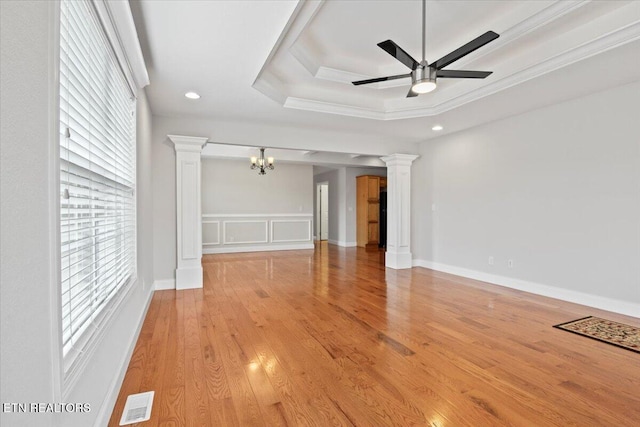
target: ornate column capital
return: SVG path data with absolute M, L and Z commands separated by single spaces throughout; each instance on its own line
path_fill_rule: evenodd
M 416 160 L 420 155 L 406 154 L 397 153 L 379 158 L 389 166 L 411 166 L 414 160 Z
M 201 152 L 208 140 L 208 138 L 204 137 L 197 137 L 177 135 L 167 135 L 169 139 L 173 142 L 174 146 L 176 152 L 181 151 L 197 152 Z

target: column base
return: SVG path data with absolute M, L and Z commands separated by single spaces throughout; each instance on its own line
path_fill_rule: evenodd
M 181 290 L 199 288 L 203 288 L 203 271 L 202 267 L 193 267 L 191 268 L 182 268 L 176 269 L 176 290 Z
M 387 251 L 385 255 L 385 266 L 390 268 L 397 269 L 407 269 L 412 268 L 412 253 L 395 253 Z

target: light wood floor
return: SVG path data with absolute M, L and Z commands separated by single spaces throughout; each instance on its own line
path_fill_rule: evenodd
M 639 320 L 420 268 L 400 271 L 385 270 L 380 262 L 381 254 L 321 244 L 315 250 L 204 256 L 205 289 L 182 291 L 158 291 L 154 295 L 109 425 L 117 427 L 127 394 L 156 390 L 151 420 L 140 426 L 251 426 L 415 425 L 440 426 L 640 426 L 640 354 L 556 329 L 552 325 L 588 315 L 597 315 L 639 326 Z

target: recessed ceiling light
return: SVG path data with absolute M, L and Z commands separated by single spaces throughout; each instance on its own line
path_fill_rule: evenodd
M 190 99 L 199 99 L 200 97 L 200 95 L 194 92 L 187 92 L 186 94 L 185 92 L 185 97 L 189 98 Z
M 434 125 L 432 128 L 433 131 L 439 131 L 443 130 L 443 126 L 439 125 Z

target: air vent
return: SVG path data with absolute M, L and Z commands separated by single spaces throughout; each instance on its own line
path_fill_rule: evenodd
M 151 415 L 152 406 L 154 395 L 154 391 L 130 395 L 127 398 L 119 426 L 127 425 L 149 420 Z

